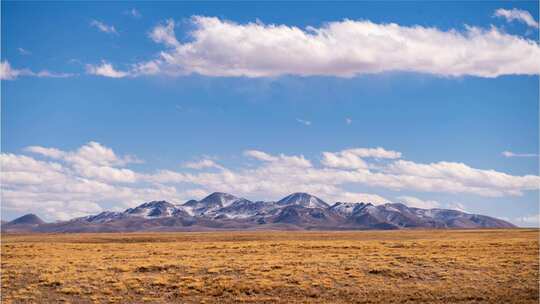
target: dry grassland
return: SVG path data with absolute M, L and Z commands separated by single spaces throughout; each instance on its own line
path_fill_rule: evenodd
M 2 235 L 1 254 L 2 303 L 539 303 L 539 231 L 535 229 L 505 230 L 368 231 L 364 232 L 220 232 L 198 233 L 164 233 L 29 235 Z

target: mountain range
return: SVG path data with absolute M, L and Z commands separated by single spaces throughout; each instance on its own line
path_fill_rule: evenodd
M 46 223 L 34 214 L 28 214 L 3 224 L 1 229 L 5 232 L 119 232 L 142 231 L 193 231 L 216 230 L 347 230 L 378 229 L 435 228 L 511 228 L 516 226 L 508 222 L 487 216 L 446 209 L 425 209 L 410 207 L 400 203 L 390 203 L 375 205 L 371 203 L 361 202 L 356 203 L 338 202 L 330 205 L 318 197 L 305 193 L 293 193 L 278 201 L 252 201 L 225 193 L 215 192 L 201 200 L 190 200 L 179 206 L 166 201 L 153 201 L 144 203 L 134 208 L 129 208 L 122 212 L 105 211 L 97 214 L 54 223 Z

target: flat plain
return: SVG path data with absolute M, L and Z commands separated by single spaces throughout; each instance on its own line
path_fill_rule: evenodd
M 490 230 L 413 230 L 391 231 L 317 232 L 280 231 L 228 232 L 81 234 L 2 234 L 1 255 L 2 303 L 539 303 L 539 229 L 495 229 Z

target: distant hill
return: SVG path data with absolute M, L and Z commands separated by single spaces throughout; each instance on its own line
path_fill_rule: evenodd
M 55 223 L 46 223 L 34 214 L 28 214 L 2 225 L 3 231 L 64 232 L 169 231 L 194 231 L 232 229 L 239 230 L 246 229 L 321 230 L 395 229 L 422 228 L 511 228 L 516 226 L 508 222 L 488 216 L 465 213 L 457 210 L 412 208 L 400 203 L 388 203 L 379 205 L 363 202 L 354 203 L 338 202 L 330 205 L 317 197 L 306 193 L 294 193 L 276 202 L 252 201 L 225 193 L 216 192 L 199 201 L 191 200 L 181 205 L 177 205 L 164 201 L 151 201 L 121 212 L 106 211 L 98 214 Z
M 24 226 L 31 225 L 29 226 L 45 224 L 45 222 L 35 214 L 27 214 L 6 223 L 3 223 L 3 225 L 8 226 Z

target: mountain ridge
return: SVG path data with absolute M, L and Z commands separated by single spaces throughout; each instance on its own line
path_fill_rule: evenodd
M 293 193 L 278 201 L 252 201 L 223 192 L 215 192 L 200 200 L 190 200 L 182 204 L 175 204 L 165 201 L 150 201 L 122 212 L 104 211 L 97 214 L 54 223 L 46 223 L 33 214 L 26 215 L 1 225 L 3 231 L 12 232 L 24 231 L 33 232 L 115 232 L 138 231 L 193 231 L 216 230 L 256 230 L 267 229 L 290 230 L 362 230 L 373 229 L 454 228 L 512 228 L 517 226 L 503 220 L 483 215 L 473 214 L 447 209 L 425 209 L 410 207 L 400 203 L 387 203 L 383 204 L 340 202 L 329 204 L 317 197 L 307 193 Z

